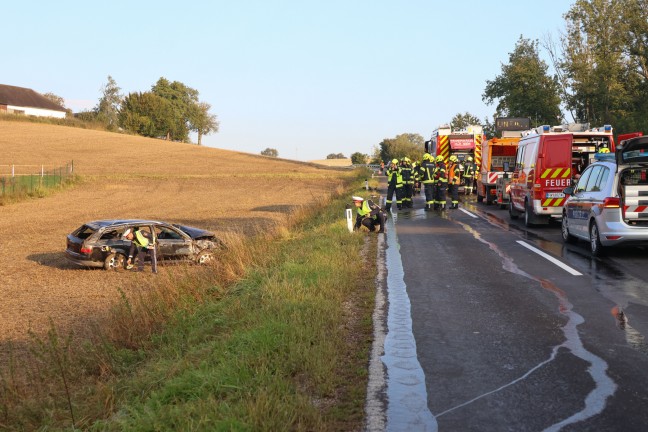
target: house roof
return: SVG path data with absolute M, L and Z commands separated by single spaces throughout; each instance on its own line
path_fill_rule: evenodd
M 41 94 L 31 89 L 20 87 L 0 84 L 0 104 L 5 105 L 11 105 L 21 107 L 25 107 L 46 109 L 56 111 L 66 111 L 65 109 Z

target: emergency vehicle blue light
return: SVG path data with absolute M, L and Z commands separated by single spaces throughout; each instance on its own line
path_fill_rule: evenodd
M 550 126 L 548 125 L 544 125 L 543 124 L 542 129 L 545 132 L 549 132 L 550 130 Z
M 613 153 L 595 153 L 593 158 L 597 161 L 603 161 L 614 162 L 615 160 L 615 154 Z
M 612 130 L 612 126 L 610 125 L 604 125 L 604 131 L 607 132 L 611 131 Z

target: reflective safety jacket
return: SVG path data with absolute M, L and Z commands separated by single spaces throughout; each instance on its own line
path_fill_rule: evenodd
M 139 230 L 136 230 L 134 234 L 133 241 L 137 246 L 144 248 L 148 246 L 150 234 L 146 233 L 146 234 Z
M 458 185 L 460 184 L 460 176 L 461 172 L 458 164 L 451 162 L 450 163 L 447 170 L 447 176 L 448 182 L 449 184 Z
M 437 162 L 436 165 L 434 172 L 434 182 L 438 185 L 447 185 L 448 182 L 446 170 L 446 166 L 444 162 Z
M 402 179 L 404 184 L 413 184 L 414 180 L 412 174 L 412 169 L 410 165 L 406 164 L 402 166 L 401 167 Z
M 474 177 L 475 173 L 475 170 L 474 163 L 470 162 L 465 165 L 465 168 L 463 176 L 466 178 L 470 178 Z
M 424 161 L 421 166 L 421 173 L 422 183 L 427 184 L 434 183 L 434 174 L 436 167 L 434 163 L 429 161 Z
M 402 187 L 403 185 L 402 173 L 400 167 L 392 168 L 390 165 L 390 169 L 389 167 L 386 172 L 386 176 L 388 177 L 388 183 L 390 186 L 394 186 L 398 188 Z
M 381 208 L 371 200 L 364 200 L 362 206 L 357 207 L 357 212 L 358 218 L 371 217 L 375 219 L 378 217 L 378 214 L 381 210 Z

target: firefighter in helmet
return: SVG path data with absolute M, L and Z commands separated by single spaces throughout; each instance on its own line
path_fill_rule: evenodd
M 413 208 L 413 203 L 412 199 L 413 195 L 413 186 L 414 182 L 411 164 L 410 165 L 410 160 L 407 156 L 401 159 L 400 165 L 403 184 L 403 198 L 402 203 L 403 207 L 408 208 Z
M 434 175 L 436 167 L 433 157 L 428 153 L 424 153 L 423 160 L 421 166 L 421 179 L 425 196 L 426 205 L 425 206 L 425 211 L 428 211 L 432 209 L 435 203 L 434 190 L 435 184 Z
M 390 164 L 385 173 L 388 180 L 388 186 L 386 200 L 386 210 L 390 211 L 394 194 L 396 195 L 397 208 L 402 210 L 403 183 L 401 170 L 398 159 L 393 159 Z
M 473 186 L 475 178 L 475 166 L 473 162 L 473 158 L 470 156 L 468 156 L 465 161 L 465 164 L 463 176 L 465 180 L 465 194 L 470 195 L 473 191 Z
M 438 155 L 435 160 L 434 181 L 434 209 L 437 210 L 438 209 L 445 210 L 446 204 L 446 195 L 448 179 L 447 178 L 446 166 L 444 159 L 442 155 Z
M 448 190 L 450 194 L 451 200 L 451 209 L 457 209 L 459 200 L 458 194 L 461 177 L 461 171 L 459 166 L 458 159 L 456 155 L 451 155 L 449 158 L 449 164 L 447 168 Z

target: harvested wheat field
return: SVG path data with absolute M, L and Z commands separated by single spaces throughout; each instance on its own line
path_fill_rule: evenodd
M 0 351 L 10 342 L 14 346 L 27 339 L 30 327 L 36 334 L 42 334 L 50 327 L 50 318 L 58 329 L 83 332 L 85 320 L 104 311 L 119 297 L 119 289 L 125 290 L 174 270 L 163 267 L 159 275 L 109 272 L 102 270 L 80 268 L 68 263 L 64 256 L 66 235 L 86 221 L 121 218 L 151 219 L 182 223 L 211 230 L 218 235 L 235 232 L 251 235 L 283 221 L 286 215 L 298 207 L 330 195 L 342 186 L 351 173 L 314 165 L 160 140 L 66 127 L 17 122 L 0 121 L 0 165 L 42 165 L 57 167 L 73 160 L 76 174 L 82 177 L 76 185 L 42 198 L 28 200 L 0 207 Z

